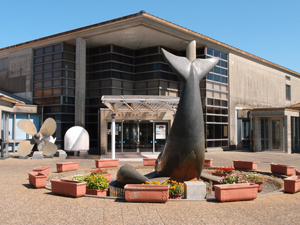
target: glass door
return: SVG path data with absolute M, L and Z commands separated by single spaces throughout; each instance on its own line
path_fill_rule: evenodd
M 123 152 L 137 152 L 137 148 L 139 143 L 138 140 L 138 134 L 137 125 L 136 121 L 124 121 L 123 124 Z
M 142 121 L 138 123 L 139 127 L 139 151 L 142 152 L 153 152 L 153 124 L 152 122 Z
M 282 146 L 281 137 L 281 120 L 279 119 L 272 119 L 272 124 L 271 122 L 272 130 L 271 128 L 272 132 L 272 143 L 271 141 L 272 146 L 271 149 L 274 150 L 282 150 L 281 144 Z
M 154 136 L 155 142 L 155 152 L 161 152 L 163 149 L 165 145 L 166 140 L 168 135 L 168 122 L 155 122 L 155 127 L 154 125 L 155 132 Z

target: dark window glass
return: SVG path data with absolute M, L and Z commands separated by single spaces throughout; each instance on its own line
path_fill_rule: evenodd
M 49 62 L 52 61 L 52 55 L 47 55 L 43 57 L 43 61 L 45 62 Z
M 34 80 L 42 80 L 43 79 L 43 75 L 41 74 L 35 74 L 34 76 Z
M 48 63 L 50 64 L 44 64 L 43 67 L 43 71 L 50 70 L 52 69 L 52 63 Z
M 207 139 L 214 139 L 215 137 L 215 125 L 213 124 L 207 124 L 207 134 L 206 132 L 207 136 Z
M 196 54 L 199 55 L 205 54 L 204 53 L 204 48 L 197 48 L 196 50 Z
M 220 73 L 220 68 L 218 67 L 214 67 L 213 71 L 216 73 Z
M 135 56 L 140 56 L 148 54 L 147 53 L 146 49 L 140 49 L 135 51 Z
M 75 46 L 70 45 L 66 44 L 64 44 L 64 51 L 75 53 Z
M 41 49 L 35 49 L 34 51 L 34 55 L 37 56 L 44 54 L 43 53 L 43 48 L 39 48 Z
M 54 45 L 53 48 L 53 52 L 57 52 L 62 50 L 61 49 L 62 45 L 60 44 L 56 44 L 58 45 Z
M 38 64 L 43 62 L 43 57 L 37 57 L 39 58 L 35 58 L 34 61 L 35 64 Z
M 115 78 L 121 79 L 122 77 L 122 73 L 117 71 L 112 71 L 112 77 Z
M 37 66 L 34 67 L 34 72 L 41 72 L 43 70 L 43 66 L 41 65 Z
M 62 71 L 60 69 L 59 71 L 55 71 L 53 72 L 53 76 L 54 78 L 59 77 L 63 76 L 62 75 Z
M 207 48 L 207 54 L 212 55 L 213 55 L 213 49 L 212 49 L 208 47 Z
M 213 80 L 213 74 L 212 73 L 208 73 L 206 78 L 209 80 Z
M 123 79 L 126 80 L 133 80 L 133 75 L 131 74 L 123 73 Z
M 158 48 L 156 45 L 155 47 L 151 47 L 147 48 L 147 54 L 151 54 L 158 53 Z
M 227 75 L 227 70 L 226 69 L 222 69 L 221 67 L 221 74 L 223 75 Z
M 221 77 L 221 82 L 223 83 L 227 83 L 227 78 L 225 77 Z
M 110 45 L 106 45 L 108 46 L 104 46 L 100 47 L 100 53 L 105 53 L 110 52 Z
M 52 86 L 52 81 L 51 80 L 49 81 L 44 81 L 43 83 L 43 87 L 47 88 Z
M 123 52 L 123 48 L 118 46 L 113 46 L 113 52 L 114 52 L 122 54 Z
M 53 46 L 47 46 L 49 47 L 45 47 L 44 50 L 44 54 L 52 53 Z
M 214 75 L 214 81 L 220 82 L 220 76 L 218 75 Z
M 227 60 L 227 54 L 222 52 L 221 53 L 221 58 L 225 60 Z
M 227 107 L 227 101 L 222 101 L 222 106 Z
M 291 86 L 290 85 L 286 85 L 286 100 L 289 100 L 290 102 L 291 98 Z
M 216 57 L 220 57 L 220 51 L 216 50 L 214 50 L 214 56 Z
M 227 62 L 220 60 L 220 66 L 227 68 Z
M 207 105 L 213 105 L 213 99 L 208 98 L 207 101 Z

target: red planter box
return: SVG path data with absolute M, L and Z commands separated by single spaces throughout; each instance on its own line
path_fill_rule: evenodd
M 47 175 L 43 174 L 44 173 L 35 172 L 31 172 L 27 174 L 29 174 L 29 183 L 37 188 L 44 188 L 46 186 L 47 180 Z
M 51 180 L 51 188 L 53 193 L 56 194 L 67 196 L 76 197 L 81 197 L 85 195 L 86 191 L 86 186 L 87 182 L 70 180 L 64 179 L 53 179 L 55 180 Z
M 146 166 L 155 166 L 156 158 L 143 158 L 143 165 Z
M 78 162 L 66 162 L 62 163 L 56 163 L 57 168 L 57 172 L 60 172 L 73 171 L 78 169 Z
M 257 162 L 250 161 L 246 161 L 234 160 L 233 163 L 234 168 L 237 169 L 255 170 L 257 169 Z
M 204 162 L 204 167 L 212 167 L 213 163 L 213 159 L 205 159 Z
M 107 196 L 107 190 L 109 189 L 97 190 L 91 190 L 88 188 L 86 188 L 86 194 L 90 195 L 103 196 L 103 197 Z
M 284 188 L 285 192 L 291 193 L 295 193 L 299 191 L 300 191 L 300 176 L 294 176 L 284 179 Z
M 164 203 L 168 200 L 169 196 L 169 186 L 167 185 L 152 185 L 132 184 L 128 184 L 124 186 L 125 193 L 125 197 L 126 201 L 131 202 L 159 202 Z
M 258 190 L 258 185 L 256 184 L 250 184 L 244 183 L 246 184 L 230 184 L 214 185 L 215 194 L 215 198 L 219 201 L 223 202 L 236 201 L 252 200 L 256 198 L 257 198 Z
M 293 175 L 294 173 L 294 166 L 285 165 L 279 164 L 270 164 L 271 166 L 271 171 L 272 173 L 283 174 L 289 176 Z
M 96 168 L 101 168 L 105 167 L 103 168 L 110 167 L 118 167 L 118 165 L 119 159 L 104 159 L 102 160 L 95 160 L 96 166 Z
M 300 175 L 300 170 L 299 169 L 295 169 L 295 171 L 296 175 Z
M 212 175 L 221 177 L 225 177 L 229 174 L 220 173 L 212 172 Z
M 50 166 L 39 166 L 41 167 L 37 167 L 32 170 L 35 172 L 37 172 L 42 173 L 48 176 L 49 174 L 49 170 Z

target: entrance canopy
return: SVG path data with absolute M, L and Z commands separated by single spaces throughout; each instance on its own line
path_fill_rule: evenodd
M 149 95 L 104 95 L 101 99 L 103 104 L 109 108 L 113 112 L 124 112 L 128 111 L 133 112 L 161 112 L 172 111 L 176 113 L 180 97 L 163 96 Z

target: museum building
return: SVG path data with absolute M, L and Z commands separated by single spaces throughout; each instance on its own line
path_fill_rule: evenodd
M 9 97 L 10 109 L 3 105 L 0 93 L 1 136 L 8 151 L 17 151 L 18 143 L 24 138 L 15 124 L 21 118 L 31 118 L 38 127 L 47 117 L 52 117 L 57 123 L 57 129 L 54 135 L 57 139 L 56 144 L 63 149 L 64 134 L 71 126 L 82 126 L 88 131 L 90 138 L 90 154 L 105 154 L 111 152 L 111 120 L 115 119 L 115 148 L 117 153 L 130 152 L 160 152 L 163 148 L 174 118 L 182 87 L 181 81 L 164 60 L 161 51 L 161 47 L 178 56 L 186 56 L 186 46 L 189 41 L 196 40 L 196 58 L 219 57 L 219 62 L 200 83 L 200 88 L 204 119 L 206 146 L 207 151 L 227 149 L 251 149 L 255 151 L 275 150 L 288 153 L 297 152 L 300 148 L 299 132 L 300 128 L 299 114 L 300 106 L 300 95 L 297 89 L 300 85 L 300 74 L 296 72 L 201 34 L 141 11 L 138 13 L 14 45 L 0 49 L 0 90 Z M 17 110 L 11 110 L 16 105 L 12 101 L 14 95 L 19 104 L 24 104 Z

